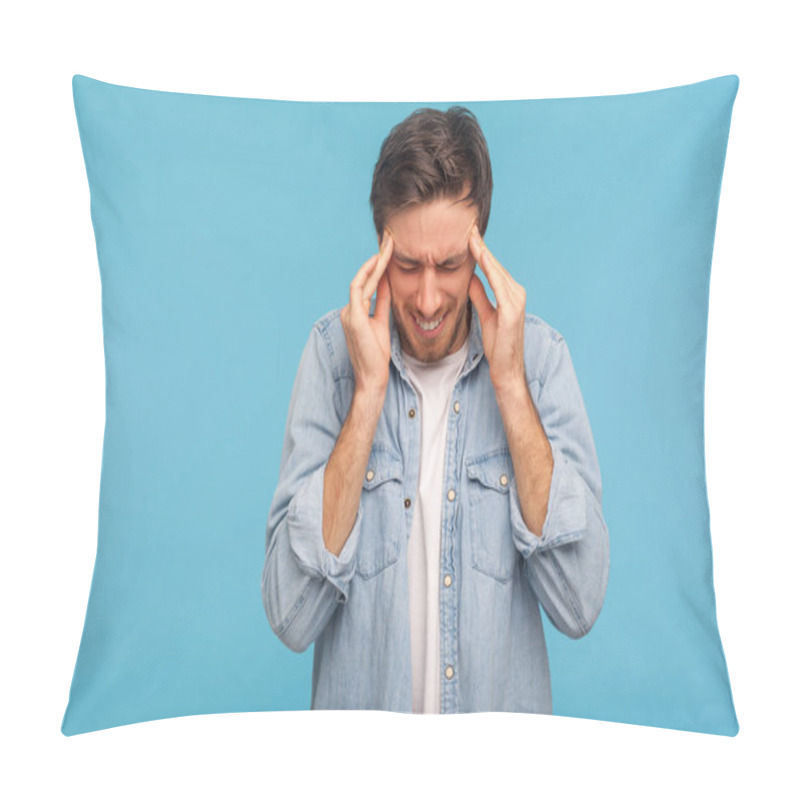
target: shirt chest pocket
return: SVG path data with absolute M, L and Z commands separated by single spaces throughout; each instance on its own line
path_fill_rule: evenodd
M 404 510 L 402 488 L 403 469 L 401 459 L 389 450 L 373 447 L 363 482 L 361 495 L 362 523 L 356 561 L 356 572 L 363 578 L 372 578 L 398 560 L 404 532 Z
M 502 583 L 508 582 L 513 576 L 519 555 L 512 538 L 510 515 L 510 497 L 509 492 L 512 474 L 512 464 L 508 450 L 503 449 L 468 459 L 465 463 L 468 480 L 469 518 L 468 524 L 472 567 Z

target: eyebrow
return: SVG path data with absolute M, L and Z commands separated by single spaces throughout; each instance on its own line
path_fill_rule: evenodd
M 469 247 L 461 253 L 450 257 L 449 257 L 441 262 L 436 263 L 436 267 L 445 267 L 450 265 L 457 264 L 466 259 L 469 253 Z M 396 252 L 392 255 L 399 261 L 415 266 L 419 266 L 421 262 L 408 256 Z

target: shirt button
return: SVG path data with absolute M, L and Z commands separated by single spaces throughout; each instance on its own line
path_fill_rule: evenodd
M 500 477 L 500 482 L 502 486 L 506 486 L 508 483 L 508 479 L 506 475 L 502 474 Z
M 367 481 L 371 481 L 374 477 L 374 473 L 372 470 L 368 470 L 367 474 L 366 472 L 366 477 Z
M 405 508 L 408 509 L 411 505 L 411 501 L 409 498 L 405 498 L 404 503 Z
M 443 582 L 445 587 L 450 587 L 452 583 L 452 579 L 451 575 L 448 574 L 444 576 Z
M 454 490 L 452 489 L 450 490 L 449 490 L 447 495 L 448 499 L 448 500 L 452 502 L 455 498 L 456 494 Z
M 460 402 L 458 401 L 457 400 L 454 404 L 454 409 L 455 413 L 459 413 L 460 411 Z
M 445 676 L 448 680 L 452 678 L 454 674 L 454 670 L 453 670 L 452 666 L 448 666 L 445 670 Z
M 415 409 L 410 409 L 408 413 L 409 418 L 412 418 L 412 420 L 415 416 Z

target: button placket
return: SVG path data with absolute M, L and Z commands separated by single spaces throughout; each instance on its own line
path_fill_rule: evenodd
M 457 590 L 449 591 L 454 585 L 456 566 L 458 562 L 460 544 L 456 535 L 455 525 L 461 503 L 458 478 L 459 444 L 462 406 L 458 391 L 471 368 L 471 364 L 467 371 L 459 376 L 450 401 L 451 412 L 448 419 L 445 470 L 446 501 L 443 508 L 442 521 L 442 553 L 440 565 L 443 590 L 440 595 L 441 609 L 441 637 L 440 668 L 446 681 L 442 688 L 441 713 L 456 713 L 460 704 L 457 692 L 456 665 L 458 657 L 457 626 L 459 597 Z

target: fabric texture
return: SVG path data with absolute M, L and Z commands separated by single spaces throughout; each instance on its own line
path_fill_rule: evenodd
M 349 281 L 377 246 L 368 203 L 373 166 L 386 133 L 420 103 L 306 103 L 182 94 L 127 88 L 75 75 L 72 89 L 88 181 L 101 282 L 106 378 L 106 416 L 100 485 L 97 555 L 84 626 L 62 729 L 66 735 L 177 715 L 310 708 L 314 648 L 292 653 L 270 629 L 259 592 L 267 517 L 276 487 L 291 390 L 309 331 L 330 309 L 347 302 Z M 722 176 L 738 77 L 726 76 L 685 86 L 627 95 L 537 100 L 466 102 L 484 130 L 492 160 L 494 191 L 486 244 L 527 292 L 527 311 L 564 335 L 580 386 L 602 474 L 603 514 L 610 537 L 611 566 L 602 611 L 590 633 L 573 641 L 542 618 L 550 669 L 553 714 L 733 735 L 738 729 L 716 617 L 704 458 L 703 402 L 709 279 Z M 366 546 L 354 561 L 339 563 L 298 540 L 296 558 L 323 565 L 328 583 L 343 595 L 354 588 L 350 571 L 376 572 L 397 554 Z M 394 449 L 380 463 L 389 489 L 401 480 Z M 495 469 L 490 461 L 471 464 L 474 480 L 491 482 Z M 504 575 L 507 564 L 483 560 L 487 572 Z M 426 103 L 443 111 L 453 103 Z

